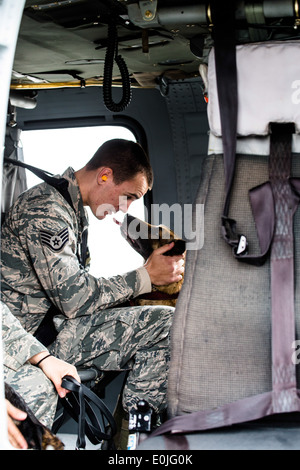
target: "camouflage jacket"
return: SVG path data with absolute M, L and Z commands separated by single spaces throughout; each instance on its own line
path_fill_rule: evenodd
M 107 279 L 93 277 L 80 264 L 77 257 L 78 249 L 84 229 L 89 225 L 77 182 L 73 170 L 69 167 L 62 176 L 70 183 L 68 188 L 74 209 L 55 188 L 46 183 L 42 183 L 22 193 L 9 211 L 2 228 L 1 259 L 1 291 L 2 299 L 14 315 L 18 317 L 22 325 L 27 331 L 34 332 L 52 303 L 68 318 L 89 315 L 96 311 L 117 305 L 141 293 L 145 268 Z
M 2 336 L 3 358 L 3 362 L 5 366 L 16 371 L 28 361 L 33 356 L 45 350 L 44 346 L 30 334 L 25 331 L 16 317 L 15 318 L 4 303 L 0 301 L 0 306 L 2 317 Z

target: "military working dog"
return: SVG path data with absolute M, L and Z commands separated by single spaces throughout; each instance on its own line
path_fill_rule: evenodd
M 174 256 L 184 254 L 186 249 L 186 242 L 180 238 L 170 229 L 163 225 L 151 225 L 129 214 L 126 214 L 123 221 L 120 225 L 121 233 L 134 250 L 138 252 L 146 261 L 154 250 L 164 245 L 174 242 L 174 247 L 163 255 L 167 256 Z M 184 275 L 181 280 L 164 286 L 153 286 L 151 293 L 142 295 L 133 299 L 132 304 L 137 305 L 154 305 L 158 304 L 175 306 L 180 291 L 184 280 Z

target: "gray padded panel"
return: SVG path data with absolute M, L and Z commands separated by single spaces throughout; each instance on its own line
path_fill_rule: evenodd
M 224 190 L 223 159 L 221 155 L 213 155 L 206 158 L 196 202 L 205 204 L 204 231 L 204 245 L 201 250 L 187 252 L 185 280 L 175 311 L 171 342 L 172 350 L 169 378 L 169 407 L 170 417 L 195 411 L 211 409 L 236 400 L 271 390 L 271 329 L 270 316 L 271 312 L 270 299 L 270 266 L 268 261 L 263 267 L 255 267 L 240 263 L 234 259 L 229 248 L 221 238 L 220 231 L 220 220 L 223 207 Z M 238 231 L 248 236 L 251 253 L 258 253 L 258 244 L 248 198 L 249 189 L 268 180 L 268 158 L 257 156 L 238 156 L 236 176 L 232 197 L 230 216 L 238 221 Z M 296 263 L 296 296 L 295 307 L 298 325 L 299 319 L 299 263 Z M 295 176 L 300 174 L 300 161 L 298 156 L 293 163 Z M 299 209 L 295 217 L 295 234 L 299 233 Z M 296 249 L 296 259 L 300 250 Z
M 189 446 L 189 450 L 300 450 L 300 430 L 299 426 L 290 424 L 279 426 L 264 426 L 254 425 L 246 426 L 242 428 L 228 429 L 185 435 Z M 176 450 L 177 435 L 166 442 L 163 437 L 150 437 L 144 441 L 138 446 L 137 450 Z M 174 439 L 174 444 L 171 440 Z

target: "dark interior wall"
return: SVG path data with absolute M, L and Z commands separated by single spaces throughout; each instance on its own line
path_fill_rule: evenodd
M 206 114 L 206 107 L 202 95 L 200 81 L 172 82 L 169 87 L 167 95 L 163 96 L 158 89 L 132 89 L 132 99 L 128 107 L 122 113 L 113 113 L 107 110 L 103 103 L 102 88 L 88 87 L 83 89 L 77 88 L 70 88 L 51 90 L 39 90 L 36 108 L 31 110 L 17 108 L 17 121 L 20 129 L 28 129 L 72 126 L 76 125 L 80 126 L 106 124 L 112 125 L 121 123 L 131 128 L 140 142 L 147 147 L 154 171 L 155 179 L 152 195 L 154 203 L 158 204 L 191 203 L 194 197 L 200 176 L 203 157 L 207 154 L 208 134 L 208 128 Z M 114 100 L 119 102 L 121 89 L 113 89 Z M 43 163 L 41 159 L 41 168 Z
M 18 108 L 17 115 L 18 125 L 23 129 L 45 128 L 52 127 L 79 126 L 106 124 L 111 125 L 123 124 L 131 128 L 139 141 L 147 147 L 152 164 L 159 161 L 161 166 L 156 171 L 166 173 L 170 176 L 167 189 L 165 184 L 162 188 L 154 188 L 153 192 L 159 200 L 171 203 L 176 195 L 176 184 L 175 169 L 173 165 L 173 154 L 171 132 L 167 110 L 166 102 L 157 89 L 133 89 L 132 101 L 123 113 L 112 113 L 104 106 L 101 88 L 90 87 L 83 89 L 74 88 L 51 90 L 42 90 L 38 93 L 36 109 L 30 110 Z M 119 101 L 120 90 L 113 90 L 115 101 Z M 87 159 L 91 156 L 87 155 Z

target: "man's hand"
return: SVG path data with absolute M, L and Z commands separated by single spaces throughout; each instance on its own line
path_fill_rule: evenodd
M 26 419 L 27 415 L 25 412 L 20 410 L 15 407 L 7 400 L 5 400 L 6 404 L 7 411 L 7 415 L 8 437 L 9 441 L 12 446 L 18 449 L 27 449 L 28 445 L 25 439 L 16 425 L 13 420 L 22 421 Z
M 80 378 L 77 372 L 76 367 L 72 365 L 49 354 L 47 350 L 37 354 L 30 359 L 31 364 L 35 365 L 44 357 L 46 358 L 40 363 L 39 367 L 44 373 L 53 383 L 55 387 L 57 392 L 61 398 L 64 398 L 69 391 L 61 387 L 62 379 L 65 375 L 69 375 L 75 378 L 80 383 Z
M 184 255 L 170 256 L 166 256 L 163 254 L 173 248 L 174 242 L 156 249 L 153 253 L 152 253 L 145 264 L 145 268 L 146 268 L 150 277 L 152 284 L 159 286 L 166 285 L 171 283 L 180 281 L 182 279 L 184 271 Z

